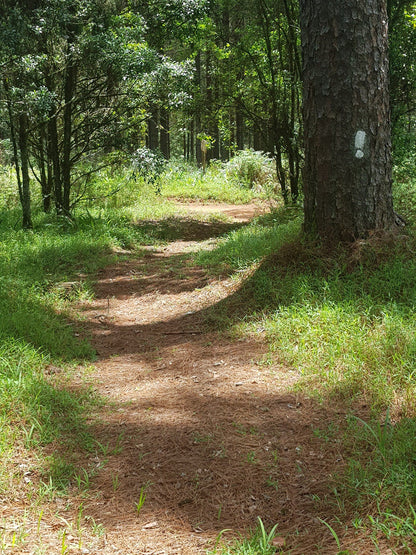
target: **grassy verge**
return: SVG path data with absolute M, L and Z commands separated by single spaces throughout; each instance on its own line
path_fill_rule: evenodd
M 82 323 L 73 308 L 74 303 L 88 298 L 91 294 L 90 280 L 95 271 L 116 258 L 116 249 L 137 248 L 142 244 L 154 243 L 156 238 L 134 224 L 126 215 L 114 210 L 102 215 L 85 212 L 72 221 L 34 213 L 34 230 L 26 233 L 18 229 L 19 213 L 10 209 L 0 213 L 0 453 L 2 464 L 0 475 L 0 489 L 4 494 L 22 488 L 34 499 L 45 494 L 61 493 L 74 484 L 81 471 L 82 458 L 97 447 L 86 420 L 101 401 L 87 384 L 76 391 L 70 384 L 70 375 L 77 364 L 89 365 L 94 359 L 94 353 L 82 330 Z M 25 484 L 22 480 L 22 475 L 30 477 Z
M 243 269 L 252 268 L 239 290 L 231 297 L 217 306 L 211 316 L 217 322 L 225 323 L 237 334 L 264 333 L 269 344 L 269 356 L 265 363 L 277 360 L 297 371 L 299 376 L 296 388 L 328 404 L 340 403 L 350 408 L 349 424 L 341 423 L 342 437 L 346 451 L 351 454 L 345 473 L 339 476 L 336 493 L 347 514 L 356 514 L 355 526 L 371 528 L 375 537 L 384 536 L 393 545 L 413 549 L 416 544 L 416 474 L 414 465 L 416 449 L 415 437 L 416 427 L 416 282 L 414 278 L 416 271 L 416 245 L 410 220 L 406 236 L 377 237 L 334 252 L 303 240 L 299 234 L 299 220 L 293 212 L 283 209 L 266 218 L 262 218 L 224 238 L 213 251 L 200 254 L 197 262 L 238 277 Z M 370 407 L 365 419 L 356 417 L 356 406 Z M 410 187 L 400 190 L 407 195 Z M 409 208 L 405 216 L 412 216 Z

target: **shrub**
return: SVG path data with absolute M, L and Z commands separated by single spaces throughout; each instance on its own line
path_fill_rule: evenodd
M 274 190 L 276 185 L 276 178 L 272 159 L 262 152 L 255 151 L 249 150 L 239 151 L 228 163 L 226 166 L 227 177 L 241 186 L 246 187 L 251 189 L 255 188 L 269 190 Z

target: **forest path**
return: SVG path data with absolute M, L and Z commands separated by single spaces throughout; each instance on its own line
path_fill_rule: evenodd
M 332 518 L 324 499 L 330 494 L 331 474 L 341 469 L 343 460 L 336 443 L 319 440 L 314 430 L 326 428 L 336 415 L 330 408 L 324 408 L 306 397 L 288 392 L 297 378 L 295 373 L 277 364 L 263 366 L 260 362 L 268 350 L 261 336 L 238 340 L 207 326 L 206 315 L 209 308 L 236 292 L 235 282 L 228 278 L 215 278 L 190 263 L 190 253 L 201 248 L 214 248 L 217 233 L 249 221 L 259 210 L 258 206 L 199 205 L 193 202 L 189 207 L 189 220 L 183 223 L 185 236 L 194 240 L 179 240 L 158 248 L 149 248 L 143 257 L 122 262 L 104 269 L 98 276 L 95 288 L 95 299 L 83 308 L 98 356 L 93 379 L 95 389 L 111 402 L 101 412 L 93 428 L 103 451 L 95 460 L 97 475 L 91 479 L 88 497 L 83 502 L 83 515 L 105 532 L 97 537 L 86 552 L 108 554 L 196 555 L 212 548 L 219 533 L 225 529 L 231 529 L 223 537 L 228 538 L 256 527 L 259 516 L 268 530 L 278 522 L 278 543 L 286 539 L 283 552 L 292 554 L 337 553 L 334 538 L 317 517 Z M 220 226 L 191 219 L 194 211 L 209 213 L 220 210 L 229 217 L 229 223 Z M 141 494 L 145 499 L 141 510 L 137 509 Z

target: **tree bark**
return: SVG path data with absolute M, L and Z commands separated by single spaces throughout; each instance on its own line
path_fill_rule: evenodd
M 147 145 L 150 150 L 155 150 L 159 148 L 159 135 L 158 131 L 159 113 L 157 107 L 152 107 L 150 110 L 150 117 L 147 123 Z
M 40 178 L 42 197 L 43 210 L 45 213 L 49 213 L 51 208 L 51 194 L 52 190 L 50 176 L 50 166 L 48 169 L 48 159 L 45 146 L 46 142 L 46 125 L 42 124 L 39 131 L 39 151 L 38 162 L 40 173 Z
M 170 132 L 169 113 L 167 109 L 163 107 L 160 110 L 160 131 L 159 135 L 160 139 L 159 138 L 160 144 L 160 150 L 167 161 L 170 157 Z
M 31 211 L 30 190 L 29 165 L 28 142 L 28 115 L 23 113 L 19 117 L 19 142 L 22 178 L 22 203 L 23 225 L 23 229 L 32 229 Z
M 202 123 L 200 108 L 197 101 L 197 110 L 195 116 L 194 122 L 195 126 L 195 156 L 198 166 L 202 165 L 201 141 L 198 136 L 201 131 Z M 195 61 L 195 75 L 194 77 L 196 90 L 201 91 L 202 87 L 201 76 L 201 52 L 199 51 L 196 56 Z
M 62 169 L 62 180 L 63 188 L 62 206 L 65 216 L 70 214 L 71 167 L 72 133 L 73 105 L 76 83 L 77 69 L 70 53 L 65 76 L 65 87 L 64 96 L 65 102 L 63 118 L 63 146 Z
M 372 231 L 392 228 L 394 221 L 391 187 L 391 148 L 388 86 L 387 19 L 385 0 L 351 0 L 345 3 L 334 0 L 300 0 L 300 11 L 303 63 L 305 161 L 304 174 L 304 195 L 305 231 L 314 233 L 331 242 L 366 238 Z

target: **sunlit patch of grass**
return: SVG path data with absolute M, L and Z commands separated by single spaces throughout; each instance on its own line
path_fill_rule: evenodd
M 261 283 L 265 290 L 260 293 L 268 299 L 270 308 L 262 318 L 261 325 L 265 330 L 272 350 L 286 363 L 298 369 L 302 377 L 301 383 L 315 384 L 318 392 L 329 394 L 340 394 L 347 398 L 364 395 L 371 399 L 373 409 L 398 403 L 402 397 L 402 411 L 411 412 L 416 408 L 413 402 L 409 408 L 407 401 L 415 394 L 414 378 L 416 365 L 416 320 L 413 310 L 416 294 L 416 287 L 410 277 L 416 270 L 416 265 L 412 258 L 406 259 L 399 255 L 377 267 L 367 268 L 365 264 L 349 270 L 344 259 L 336 259 L 326 268 L 315 265 L 311 267 L 308 261 L 298 265 L 298 269 L 279 267 L 278 257 L 259 270 L 257 284 Z
M 220 163 L 213 162 L 208 168 L 204 175 L 200 169 L 177 163 L 171 165 L 169 169 L 163 175 L 161 181 L 161 193 L 163 197 L 182 199 L 190 199 L 223 202 L 236 204 L 249 202 L 256 198 L 267 198 L 267 192 L 263 191 L 258 191 L 241 186 L 227 177 L 227 169 Z
M 246 269 L 260 262 L 267 256 L 279 249 L 284 243 L 298 234 L 300 229 L 300 220 L 297 216 L 298 212 L 291 209 L 289 213 L 295 216 L 293 220 L 287 221 L 286 209 L 281 209 L 265 216 L 259 217 L 249 224 L 228 234 L 217 243 L 216 248 L 211 251 L 202 251 L 197 255 L 196 262 L 206 267 L 210 270 L 232 273 Z

